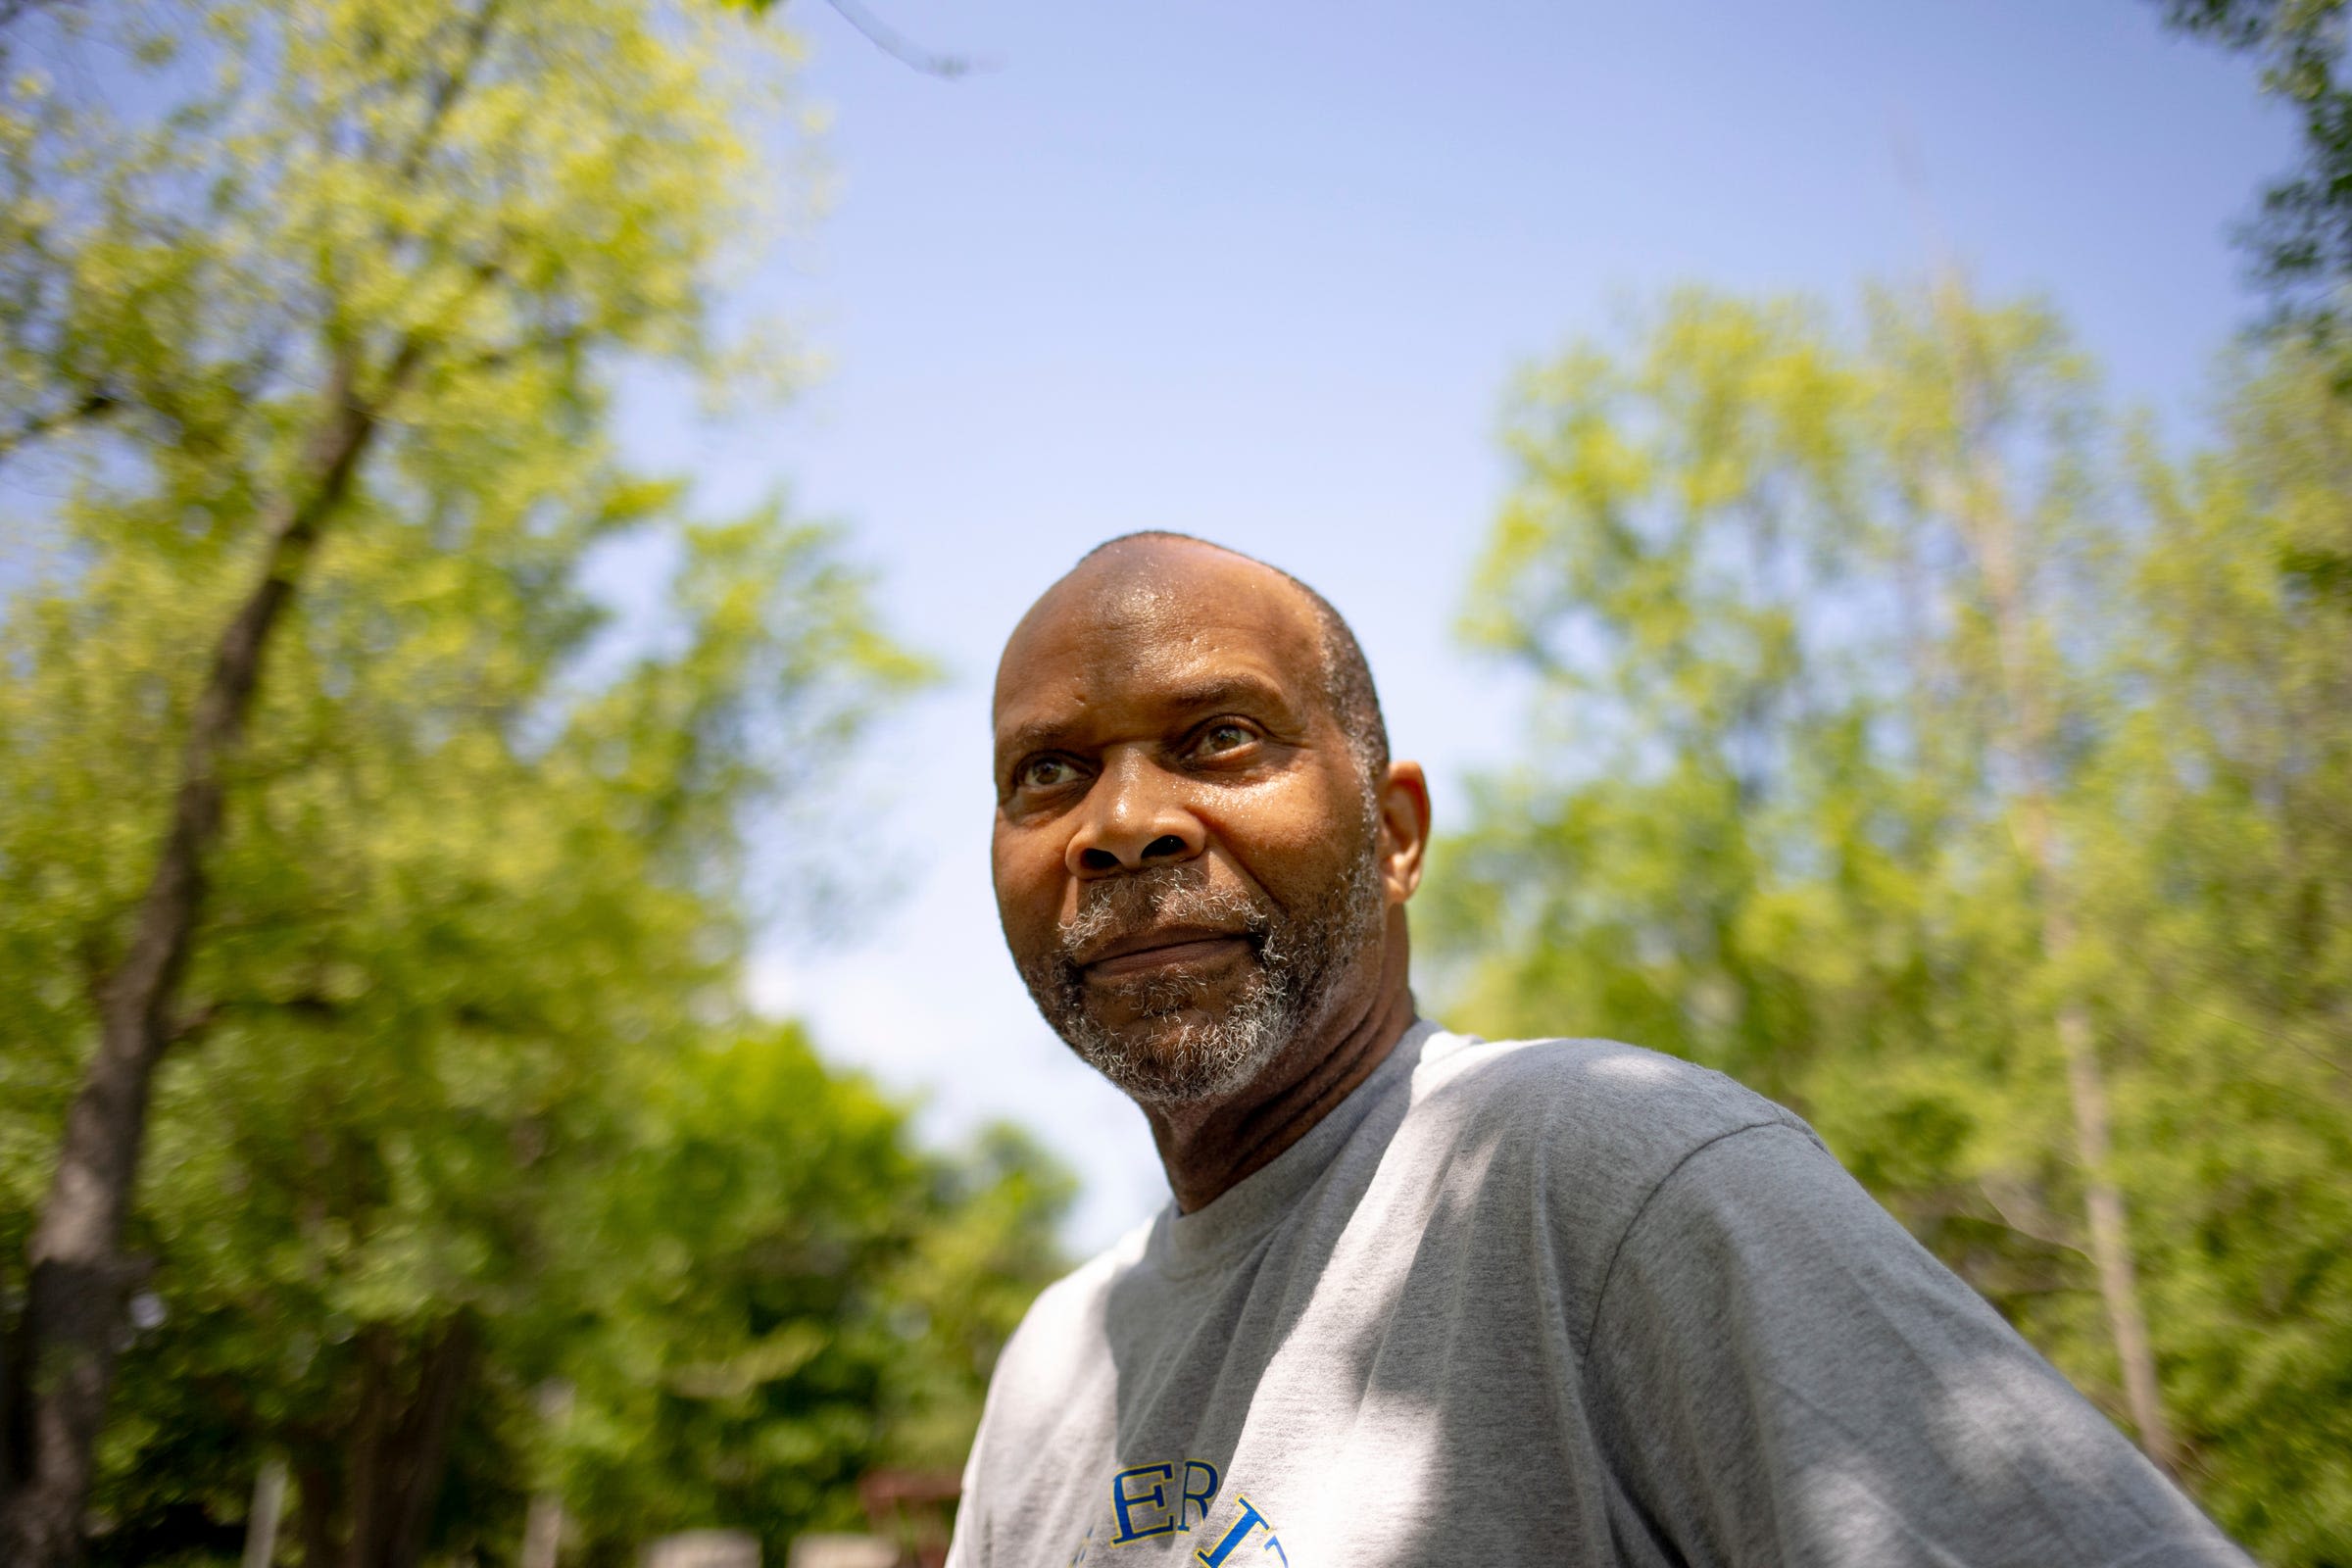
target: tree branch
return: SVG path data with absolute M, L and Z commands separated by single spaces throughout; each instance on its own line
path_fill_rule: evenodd
M 850 24 L 882 51 L 918 72 L 953 81 L 977 71 L 996 70 L 995 63 L 978 60 L 971 56 L 931 51 L 910 41 L 865 9 L 859 0 L 825 0 L 828 5 Z
M 429 157 L 452 107 L 467 87 L 484 55 L 502 0 L 485 0 L 468 20 L 458 61 L 435 85 L 424 122 L 416 139 L 399 165 L 402 178 L 413 180 Z
M 74 425 L 98 419 L 120 407 L 122 403 L 114 392 L 96 387 L 69 406 L 24 418 L 0 434 L 0 462 L 5 462 L 24 446 Z

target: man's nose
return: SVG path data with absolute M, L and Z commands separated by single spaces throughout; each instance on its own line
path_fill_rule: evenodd
M 1130 753 L 1109 758 L 1082 805 L 1080 817 L 1065 852 L 1065 864 L 1072 875 L 1087 878 L 1140 870 L 1152 865 L 1180 862 L 1198 857 L 1205 847 L 1205 830 L 1184 803 L 1181 783 L 1141 755 Z

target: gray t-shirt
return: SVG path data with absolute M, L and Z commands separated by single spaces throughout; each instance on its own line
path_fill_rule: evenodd
M 1419 1024 L 1359 1089 L 1283 1155 L 1195 1214 L 1163 1213 L 1042 1295 L 1005 1350 L 991 1387 L 949 1559 L 954 1568 L 1482 1564 L 2233 1565 L 2247 1561 L 1991 1310 L 1858 1189 L 1797 1117 L 1717 1073 L 1607 1042 L 1484 1043 Z

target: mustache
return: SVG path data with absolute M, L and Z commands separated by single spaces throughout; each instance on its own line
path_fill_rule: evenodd
M 1082 885 L 1077 911 L 1057 927 L 1061 957 L 1069 964 L 1079 963 L 1079 956 L 1130 932 L 1158 925 L 1193 925 L 1231 932 L 1246 939 L 1254 951 L 1262 952 L 1276 928 L 1279 913 L 1240 886 L 1211 883 L 1205 868 L 1193 861 L 1154 867 Z

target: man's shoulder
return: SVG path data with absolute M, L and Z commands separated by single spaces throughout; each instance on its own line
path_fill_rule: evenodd
M 1111 1244 L 1046 1287 L 1036 1298 L 1018 1332 L 1021 1337 L 1062 1340 L 1100 1318 L 1102 1298 L 1115 1281 L 1143 1257 L 1152 1232 L 1160 1221 L 1156 1216 L 1131 1228 Z
M 1813 1140 L 1811 1131 L 1797 1115 L 1716 1071 L 1687 1060 L 1615 1041 L 1572 1038 L 1491 1041 L 1436 1030 L 1420 1039 L 1404 1080 L 1407 1102 L 1397 1123 L 1380 1136 L 1407 1181 L 1442 1181 L 1475 1165 L 1483 1192 L 1495 1203 L 1541 1203 L 1579 1246 L 1606 1248 L 1657 1186 L 1694 1152 L 1719 1139 L 1755 1127 L 1784 1126 Z M 1078 1348 L 1100 1343 L 1108 1299 L 1123 1278 L 1144 1264 L 1169 1215 L 1163 1210 L 1041 1292 L 1006 1349 L 1006 1358 L 1060 1363 Z
M 1439 1033 L 1425 1045 L 1412 1084 L 1414 1117 L 1444 1119 L 1458 1135 L 1539 1151 L 1550 1163 L 1568 1162 L 1614 1182 L 1654 1180 L 1714 1140 L 1756 1127 L 1780 1125 L 1812 1138 L 1811 1130 L 1794 1113 L 1719 1072 L 1688 1060 L 1616 1041 L 1573 1038 L 1492 1041 Z
M 1716 1138 L 1763 1123 L 1805 1129 L 1797 1114 L 1711 1067 L 1611 1039 L 1491 1039 L 1437 1031 L 1424 1047 L 1413 1074 L 1413 1100 L 1419 1104 L 1442 1105 L 1479 1116 L 1502 1116 L 1602 1137 L 1613 1133 L 1667 1146 Z
M 1044 1288 L 1031 1303 L 999 1357 L 1000 1370 L 1014 1365 L 1053 1370 L 1047 1386 L 1057 1387 L 1103 1343 L 1105 1313 L 1112 1289 L 1144 1259 L 1154 1231 L 1166 1222 L 1165 1209 L 1127 1230 L 1115 1241 Z

